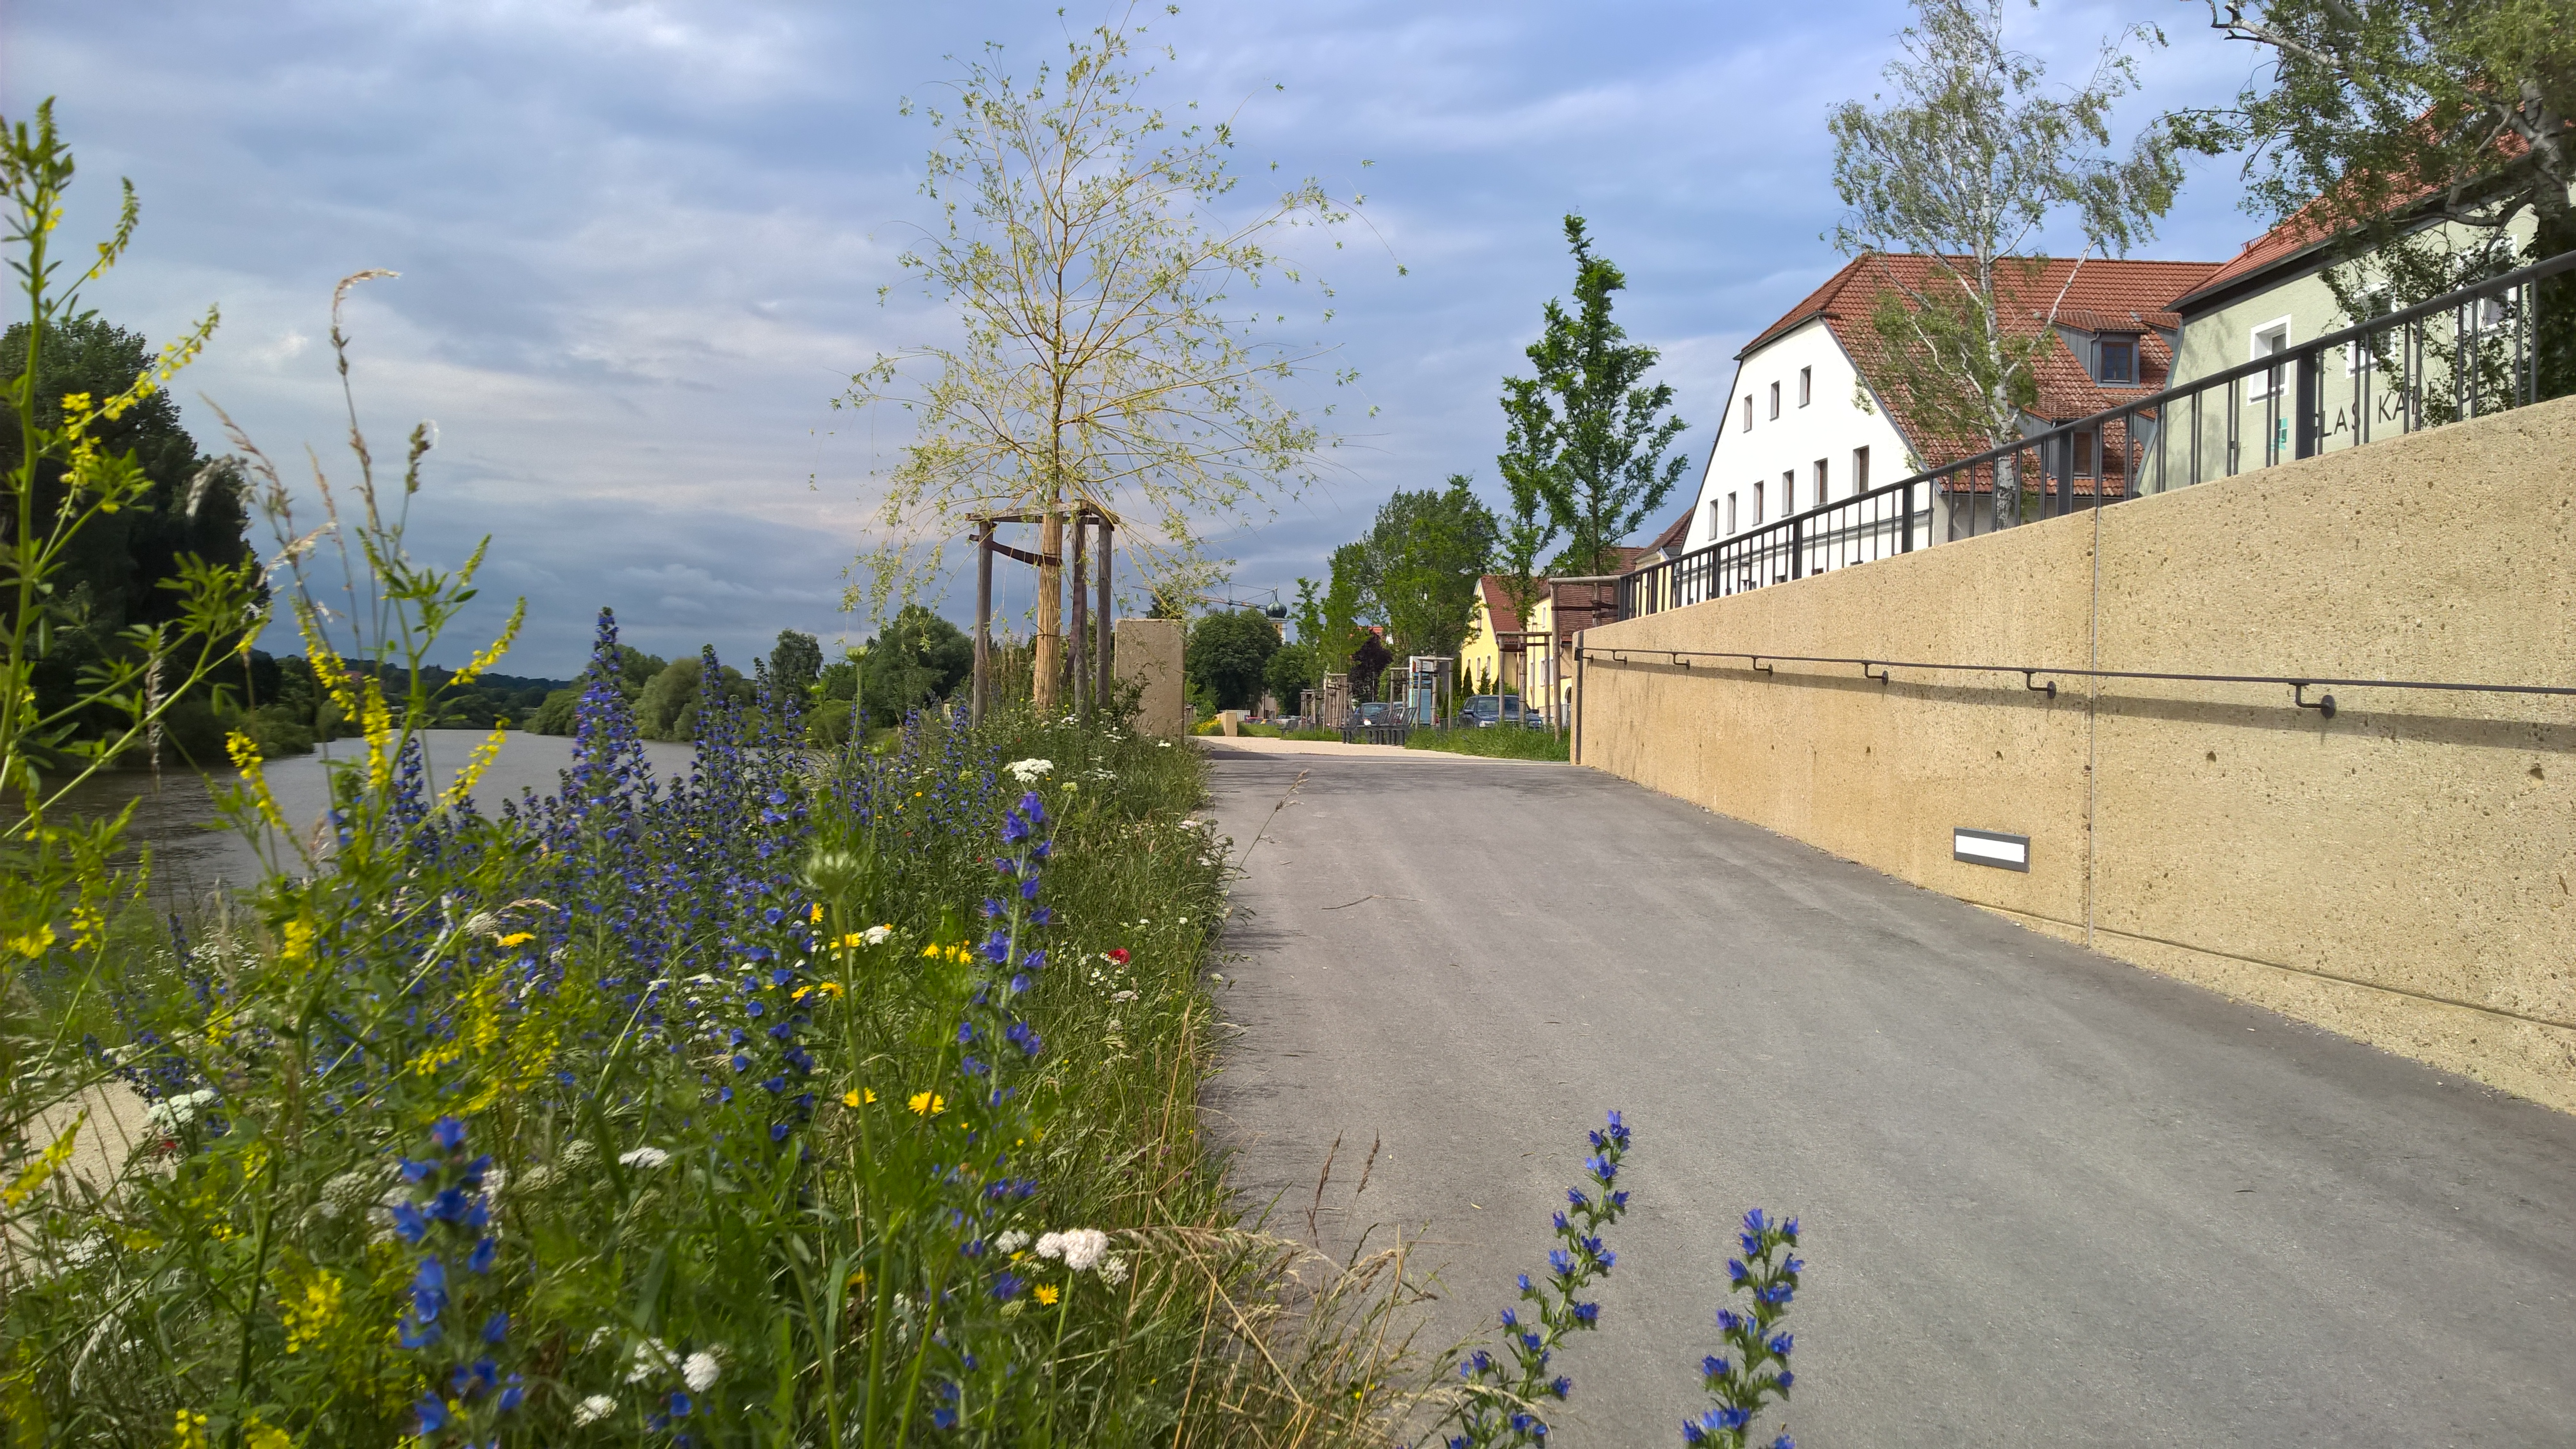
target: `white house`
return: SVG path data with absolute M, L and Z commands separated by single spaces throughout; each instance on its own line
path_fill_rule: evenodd
M 1696 549 L 1839 497 L 1906 476 L 1907 445 L 1886 407 L 1874 397 L 1815 297 L 1741 350 L 1726 419 L 1709 453 L 1684 550 Z
M 1702 549 L 1910 476 L 1924 464 L 1948 462 L 1977 451 L 1968 441 L 1930 436 L 1873 385 L 1869 371 L 1885 354 L 1871 319 L 1878 300 L 1896 281 L 1918 289 L 1936 284 L 1930 258 L 1874 254 L 1855 259 L 1756 337 L 1738 354 L 1739 370 L 1693 508 L 1686 550 Z M 2218 263 L 2090 259 L 2049 261 L 2015 288 L 2005 325 L 2028 333 L 2047 325 L 2055 336 L 2036 367 L 2039 395 L 2025 426 L 2034 431 L 2094 414 L 2162 386 L 2172 367 L 2177 321 L 2167 309 L 2173 298 L 2205 282 Z M 1681 570 L 1667 604 L 1824 570 L 1975 531 L 1972 511 L 1993 489 L 1991 473 L 1915 497 L 1911 517 L 1892 500 L 1841 512 L 1729 553 L 1722 581 L 1710 570 Z M 2074 477 L 2069 485 L 2076 494 L 2116 496 L 2126 489 L 2125 464 L 2108 478 Z

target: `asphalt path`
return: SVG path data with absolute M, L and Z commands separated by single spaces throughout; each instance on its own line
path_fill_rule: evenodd
M 1400 1229 L 1442 1278 L 1422 1342 L 1481 1332 L 1551 1245 L 1547 1219 L 1578 1172 L 1585 1128 L 1618 1107 L 1634 1130 L 1631 1215 L 1609 1236 L 1620 1263 L 1599 1293 L 1604 1322 L 1560 1360 L 1576 1382 L 1551 1444 L 1677 1445 L 1724 1290 L 1735 1221 L 1749 1205 L 1801 1216 L 1808 1271 L 1794 1314 L 1799 1376 L 1788 1420 L 1801 1445 L 2576 1445 L 2576 1119 L 2083 950 L 1784 838 L 1578 767 L 1429 756 L 1258 753 L 1215 744 L 1212 811 L 1241 861 L 1218 1002 L 1236 1032 L 1209 1095 L 1248 1207 L 1337 1254 Z M 1338 1139 L 1332 1177 L 1316 1210 L 1317 1177 Z

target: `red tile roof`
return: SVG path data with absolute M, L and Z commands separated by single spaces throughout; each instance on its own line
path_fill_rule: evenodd
M 2243 246 L 2241 252 L 2191 291 L 2174 299 L 2177 306 L 2210 294 L 2238 280 L 2319 249 L 2343 231 L 2325 215 L 2320 197 Z M 2519 133 L 2508 130 L 2492 138 L 2498 164 L 2507 164 L 2525 154 L 2528 144 Z M 2403 213 L 2443 188 L 2427 183 L 2388 201 L 2387 213 Z M 2566 123 L 2576 128 L 2576 119 Z
M 1497 635 L 1519 632 L 1522 626 L 1508 594 L 1504 589 L 1502 576 L 1488 573 L 1480 576 L 1479 585 L 1487 613 L 1490 629 Z
M 1693 516 L 1693 506 L 1687 505 L 1669 526 L 1646 546 L 1645 552 L 1670 557 L 1684 541 L 1688 533 Z
M 2314 215 L 2313 205 L 2245 244 L 2238 256 L 2220 267 L 2193 290 L 2175 299 L 2177 306 L 2272 265 L 2315 248 L 2329 239 L 2331 229 Z
M 2101 387 L 2062 336 L 2042 354 L 2037 371 L 2040 396 L 2034 412 L 2054 422 L 2083 417 L 2163 386 L 2172 364 L 2171 348 L 2156 329 L 2179 325 L 2171 309 L 2173 299 L 2202 285 L 2221 265 L 2216 263 L 2100 259 L 2047 261 L 2029 278 L 2004 281 L 2005 325 L 2023 333 L 2040 328 L 2053 306 L 2059 325 L 2085 331 L 2139 332 L 2139 387 Z M 1809 321 L 1823 320 L 1866 380 L 1887 363 L 1886 351 L 1870 319 L 1881 291 L 1928 290 L 1937 282 L 1934 258 L 1909 254 L 1869 254 L 1852 261 L 1738 352 L 1739 360 Z M 1917 453 L 1936 464 L 1983 450 L 1973 439 L 1935 437 L 1908 415 L 1901 403 L 1882 392 L 1877 397 Z

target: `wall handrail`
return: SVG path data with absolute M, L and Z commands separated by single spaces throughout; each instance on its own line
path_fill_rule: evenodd
M 1657 662 L 1646 659 L 1631 660 L 1628 655 L 1660 655 L 1669 666 L 1689 668 L 1691 659 L 1744 660 L 1748 671 L 1771 675 L 1770 664 L 1798 663 L 1860 666 L 1866 678 L 1883 685 L 1890 682 L 1890 670 L 2021 674 L 2026 688 L 2055 697 L 2055 677 L 2278 685 L 2293 689 L 2293 703 L 2332 719 L 2337 706 L 2331 693 L 2310 701 L 2303 693 L 2308 688 L 2364 688 L 2560 697 L 2576 697 L 2576 686 L 2564 686 L 2377 679 L 2306 674 L 2214 674 L 2040 666 L 1936 663 L 1857 656 L 1798 656 L 1768 652 L 1679 650 L 1648 647 L 1588 645 L 1577 639 L 1576 659 L 1620 665 Z

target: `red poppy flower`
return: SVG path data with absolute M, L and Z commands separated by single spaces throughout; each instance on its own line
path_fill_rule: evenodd
M 1123 966 L 1130 962 L 1130 953 L 1122 948 L 1116 948 L 1107 953 L 1108 958 L 1116 964 Z

